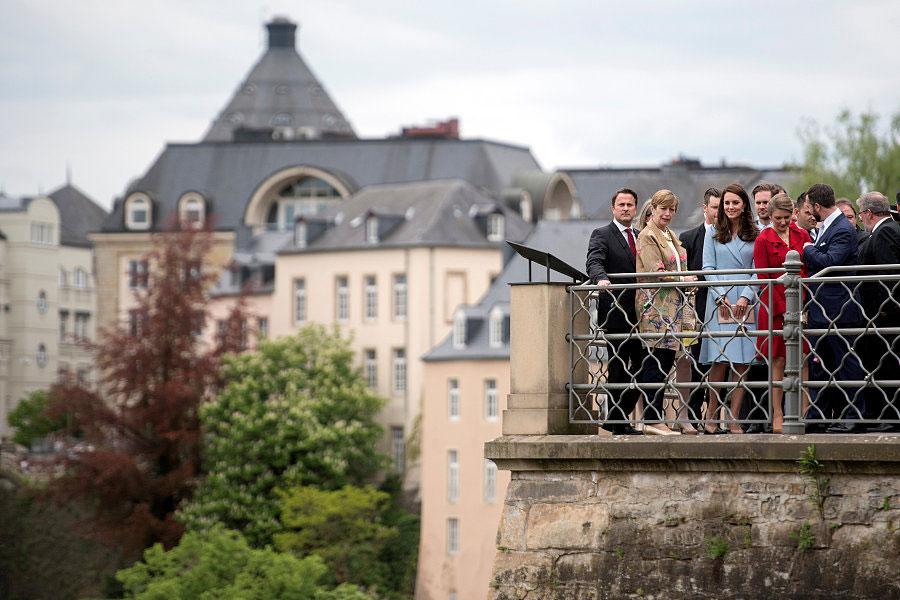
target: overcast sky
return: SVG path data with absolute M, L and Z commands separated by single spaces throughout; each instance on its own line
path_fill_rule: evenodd
M 361 137 L 378 137 L 397 132 L 402 125 L 459 116 L 463 137 L 481 137 L 529 146 L 543 167 L 658 164 L 682 153 L 712 163 L 726 160 L 768 166 L 799 158 L 798 126 L 807 117 L 829 125 L 840 109 L 875 110 L 885 116 L 900 111 L 900 3 L 895 0 L 730 2 L 706 0 L 608 2 L 549 0 L 419 0 L 214 0 L 1 0 L 0 15 L 0 186 L 9 194 L 31 195 L 63 185 L 69 163 L 74 183 L 105 207 L 148 167 L 168 141 L 198 141 L 265 48 L 264 21 L 281 14 L 300 22 L 299 50 Z

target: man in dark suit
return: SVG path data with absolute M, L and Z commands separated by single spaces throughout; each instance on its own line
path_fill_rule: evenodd
M 592 232 L 587 253 L 586 269 L 592 283 L 604 287 L 611 284 L 610 274 L 623 273 L 634 273 L 636 268 L 636 241 L 639 230 L 632 228 L 637 202 L 637 193 L 630 189 L 622 188 L 612 196 L 612 207 L 613 221 L 607 226 L 597 228 Z M 607 333 L 620 334 L 632 332 L 636 326 L 635 293 L 634 289 L 600 293 L 597 301 L 599 326 Z M 608 340 L 607 381 L 611 383 L 630 383 L 636 381 L 638 372 L 647 353 L 639 339 Z M 641 394 L 637 389 L 623 390 L 609 390 L 609 398 L 612 402 L 608 412 L 608 421 L 626 421 Z M 639 434 L 637 430 L 627 424 L 613 423 L 603 427 L 615 434 Z M 635 278 L 615 278 L 614 283 L 636 283 Z
M 855 229 L 836 205 L 833 188 L 825 184 L 815 184 L 806 193 L 817 220 L 822 223 L 816 242 L 804 244 L 802 257 L 811 276 L 830 266 L 857 265 L 858 243 Z M 808 326 L 812 329 L 825 329 L 834 325 L 838 329 L 862 326 L 862 313 L 852 291 L 855 287 L 837 283 L 810 284 L 810 292 L 813 297 L 808 309 Z M 833 374 L 838 381 L 864 380 L 864 372 L 853 349 L 856 336 L 832 333 L 811 341 L 826 373 Z M 845 422 L 827 428 L 829 433 L 851 433 L 862 429 L 851 422 L 865 416 L 865 399 L 862 390 L 856 387 L 841 387 L 850 405 L 845 406 L 825 401 L 821 394 L 811 393 L 816 401 L 809 408 L 809 418 L 832 418 L 830 412 Z M 843 271 L 830 275 L 837 277 L 856 275 L 854 271 Z
M 712 187 L 706 190 L 703 197 L 704 220 L 700 225 L 685 232 L 680 236 L 680 240 L 687 253 L 688 263 L 688 269 L 692 271 L 702 271 L 704 243 L 707 230 L 714 226 L 722 193 L 719 189 Z M 698 386 L 691 391 L 689 399 L 689 417 L 694 424 L 702 418 L 702 405 L 706 399 L 708 390 L 702 386 Z M 699 340 L 690 347 L 693 358 L 691 362 L 691 382 L 700 382 L 709 369 L 709 365 L 699 365 L 699 359 L 701 344 Z M 695 307 L 698 323 L 702 323 L 705 317 L 708 287 L 699 287 L 695 299 Z M 697 280 L 705 280 L 701 275 Z
M 891 219 L 889 202 L 885 196 L 878 192 L 869 192 L 860 197 L 857 203 L 860 211 L 859 218 L 871 235 L 860 246 L 859 265 L 900 265 L 900 224 Z M 900 327 L 900 281 L 883 280 L 863 283 L 860 287 L 860 298 L 866 317 L 876 328 Z M 877 335 L 865 335 L 862 346 L 863 362 L 867 369 L 874 374 L 876 380 L 897 379 L 896 375 L 900 372 L 900 335 L 877 332 Z M 900 419 L 900 388 L 880 386 L 867 389 L 866 404 L 868 412 L 867 418 Z M 860 275 L 880 276 L 900 274 L 896 269 L 861 270 Z M 869 427 L 870 432 L 899 431 L 900 427 L 886 423 Z

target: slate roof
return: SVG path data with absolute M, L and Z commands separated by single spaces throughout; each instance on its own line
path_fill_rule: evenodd
M 203 141 L 233 141 L 237 129 L 257 130 L 278 129 L 293 137 L 297 135 L 316 138 L 333 136 L 356 137 L 350 124 L 322 85 L 295 49 L 294 36 L 297 25 L 283 18 L 277 18 L 266 25 L 269 32 L 269 44 L 267 50 L 238 87 L 233 96 L 213 122 Z
M 138 191 L 146 192 L 154 201 L 154 230 L 161 230 L 177 206 L 177 201 L 185 192 L 194 191 L 204 194 L 216 219 L 215 228 L 219 230 L 234 230 L 242 220 L 246 205 L 259 184 L 278 171 L 298 165 L 312 166 L 335 174 L 354 191 L 373 184 L 400 183 L 455 178 L 463 179 L 477 187 L 499 192 L 511 183 L 514 172 L 541 168 L 528 148 L 484 140 L 430 139 L 395 138 L 364 140 L 312 140 L 273 142 L 206 142 L 194 144 L 168 144 L 147 172 L 129 185 L 125 195 Z M 124 202 L 119 199 L 101 229 L 105 232 L 124 232 Z
M 612 217 L 610 208 L 612 195 L 618 188 L 627 187 L 634 189 L 639 195 L 638 208 L 658 190 L 668 189 L 674 192 L 679 199 L 679 208 L 671 226 L 677 233 L 698 224 L 703 218 L 702 203 L 703 192 L 710 187 L 722 188 L 731 183 L 740 183 L 748 192 L 761 181 L 775 182 L 787 187 L 793 182 L 793 174 L 781 168 L 760 169 L 744 166 L 731 166 L 703 167 L 696 161 L 687 160 L 683 162 L 679 161 L 659 167 L 637 168 L 561 169 L 571 177 L 577 189 L 586 216 L 592 219 L 610 221 Z
M 67 184 L 48 195 L 56 205 L 60 214 L 60 241 L 62 245 L 86 247 L 92 247 L 91 243 L 86 234 L 99 230 L 108 213 L 94 201 L 74 186 Z
M 495 347 L 490 346 L 488 320 L 491 311 L 498 306 L 508 318 L 509 308 L 509 283 L 528 281 L 528 262 L 516 253 L 506 263 L 503 270 L 477 304 L 461 307 L 467 317 L 467 342 L 465 348 L 453 348 L 452 333 L 433 348 L 422 359 L 426 361 L 500 359 L 509 359 L 509 347 L 508 326 L 502 345 Z M 583 272 L 588 242 L 593 229 L 609 223 L 598 221 L 544 221 L 537 223 L 522 243 L 526 246 L 549 252 Z M 544 267 L 532 265 L 533 280 L 546 280 Z M 551 281 L 570 281 L 572 280 L 552 271 Z

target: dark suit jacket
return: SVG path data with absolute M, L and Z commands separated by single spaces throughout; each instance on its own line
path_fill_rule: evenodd
M 876 324 L 882 326 L 900 326 L 900 286 L 897 281 L 863 283 L 860 287 L 860 297 L 867 317 L 876 319 Z M 861 244 L 859 252 L 859 265 L 900 264 L 900 224 L 888 218 L 877 227 L 874 233 Z M 860 271 L 860 275 L 897 275 L 899 271 L 886 269 Z M 893 294 L 889 295 L 889 290 L 893 290 Z
M 857 265 L 858 243 L 856 230 L 841 212 L 824 233 L 819 235 L 813 246 L 806 246 L 802 254 L 803 261 L 807 264 L 809 275 L 812 276 L 829 266 L 846 265 Z M 842 324 L 856 323 L 862 319 L 862 313 L 858 305 L 851 301 L 851 291 L 855 286 L 851 284 L 810 284 L 810 290 L 816 302 L 810 302 L 808 320 L 810 325 L 823 326 L 832 321 Z M 856 271 L 842 271 L 829 276 L 839 277 L 854 276 Z
M 697 227 L 684 232 L 680 237 L 682 247 L 686 250 L 688 259 L 688 269 L 692 271 L 698 271 L 702 270 L 703 264 L 703 255 L 706 227 L 704 222 Z M 706 308 L 708 288 L 700 287 L 697 293 L 695 303 L 696 314 L 701 321 L 704 317 Z M 697 280 L 705 280 L 704 276 L 699 276 Z
M 595 229 L 590 238 L 586 262 L 586 268 L 591 283 L 596 284 L 599 280 L 608 279 L 614 284 L 621 283 L 636 283 L 635 278 L 609 278 L 608 274 L 619 273 L 635 273 L 635 259 L 625 238 L 613 221 L 609 225 Z M 598 301 L 598 323 L 609 333 L 627 333 L 637 321 L 635 309 L 635 290 L 625 290 L 617 293 L 618 300 L 614 305 L 611 293 L 600 293 Z

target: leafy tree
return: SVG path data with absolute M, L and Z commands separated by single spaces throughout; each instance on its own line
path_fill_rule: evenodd
M 154 248 L 147 258 L 152 266 L 146 290 L 135 294 L 135 308 L 129 312 L 129 319 L 101 332 L 100 343 L 95 348 L 96 363 L 102 376 L 98 389 L 86 389 L 76 382 L 53 386 L 49 415 L 71 414 L 72 426 L 81 431 L 84 442 L 63 456 L 64 475 L 53 482 L 51 490 L 59 501 L 86 500 L 96 505 L 97 513 L 89 525 L 93 534 L 118 543 L 127 553 L 161 541 L 167 548 L 175 544 L 183 533 L 183 524 L 172 518 L 182 501 L 191 497 L 200 466 L 200 427 L 198 408 L 202 400 L 212 397 L 218 383 L 219 357 L 224 348 L 209 347 L 199 336 L 206 320 L 205 291 L 215 274 L 201 266 L 211 244 L 211 229 L 173 228 L 155 237 Z
M 176 598 L 180 600 L 317 600 L 323 597 L 319 593 L 328 591 L 319 582 L 328 571 L 320 557 L 312 556 L 301 559 L 289 553 L 279 553 L 270 548 L 252 549 L 240 534 L 217 526 L 206 532 L 187 532 L 178 545 L 167 552 L 160 543 L 144 551 L 143 560 L 129 568 L 119 571 L 116 576 L 123 586 L 126 598 L 138 600 L 168 600 Z
M 301 556 L 313 555 L 321 557 L 332 570 L 337 582 L 357 584 L 378 591 L 381 596 L 393 598 L 407 598 L 412 597 L 418 542 L 419 518 L 400 509 L 395 502 L 397 496 L 368 487 L 362 488 L 348 486 L 334 491 L 320 490 L 313 487 L 295 486 L 281 493 L 282 501 L 282 521 L 287 531 L 275 535 L 275 543 L 278 550 L 291 551 Z M 399 480 L 391 479 L 386 487 L 399 493 Z
M 386 464 L 386 458 L 375 450 L 383 429 L 373 420 L 385 402 L 368 389 L 361 374 L 353 365 L 353 352 L 338 332 L 315 324 L 302 328 L 295 336 L 261 342 L 256 352 L 226 357 L 223 369 L 224 387 L 220 393 L 202 407 L 206 476 L 195 497 L 180 517 L 192 528 L 205 528 L 217 522 L 242 532 L 253 545 L 262 546 L 272 541 L 272 535 L 283 528 L 279 520 L 279 497 L 275 490 L 292 482 L 332 489 L 364 482 Z
M 30 447 L 32 440 L 46 437 L 55 432 L 65 429 L 66 425 L 66 416 L 62 414 L 56 414 L 51 417 L 46 413 L 50 406 L 50 393 L 47 389 L 33 392 L 19 402 L 15 409 L 8 414 L 8 421 L 10 426 L 17 429 L 13 437 L 13 441 L 26 447 Z
M 900 110 L 893 116 L 886 131 L 880 129 L 880 116 L 872 112 L 865 112 L 855 116 L 846 109 L 839 114 L 833 127 L 823 131 L 816 122 L 809 122 L 800 127 L 799 136 L 803 144 L 803 160 L 799 167 L 800 176 L 799 189 L 806 189 L 816 182 L 825 182 L 833 187 L 837 197 L 846 197 L 854 201 L 862 194 L 869 191 L 881 191 L 893 202 L 895 194 L 900 188 Z

